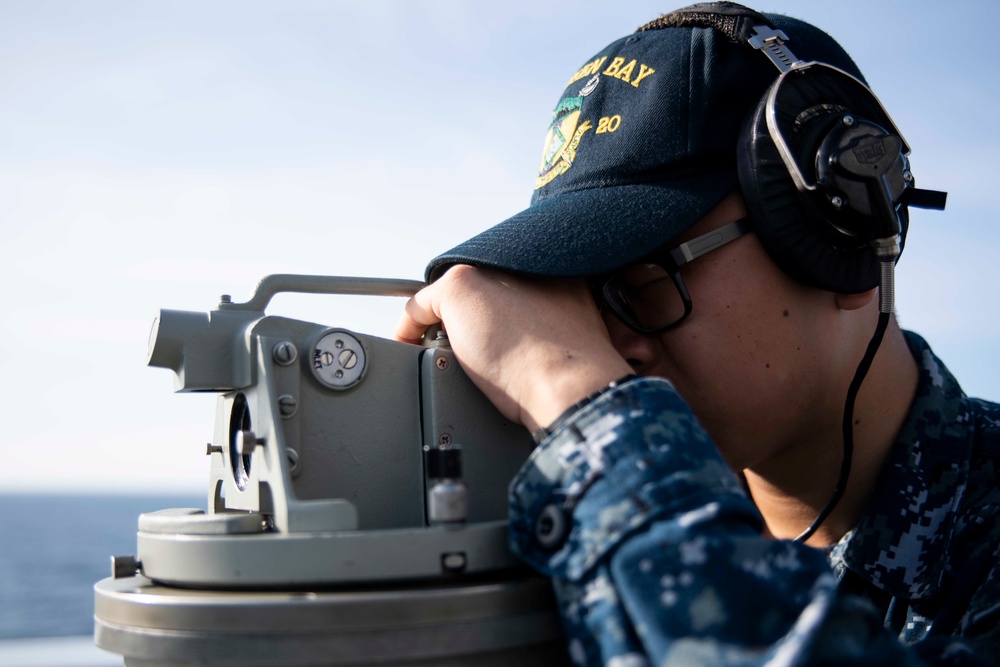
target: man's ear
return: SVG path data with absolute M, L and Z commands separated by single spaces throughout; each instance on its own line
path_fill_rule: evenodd
M 873 288 L 868 291 L 856 294 L 836 294 L 836 303 L 839 309 L 847 311 L 851 311 L 859 309 L 869 304 L 875 297 L 877 288 Z

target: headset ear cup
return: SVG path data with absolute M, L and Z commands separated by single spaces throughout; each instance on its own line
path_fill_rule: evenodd
M 879 269 L 877 260 L 867 243 L 845 242 L 822 211 L 824 194 L 799 192 L 768 130 L 766 119 L 767 101 L 770 94 L 765 94 L 753 112 L 746 120 L 739 137 L 737 149 L 738 174 L 743 196 L 757 236 L 773 261 L 791 277 L 811 286 L 838 293 L 861 293 L 879 285 Z M 797 114 L 811 105 L 804 99 L 801 106 L 789 113 Z

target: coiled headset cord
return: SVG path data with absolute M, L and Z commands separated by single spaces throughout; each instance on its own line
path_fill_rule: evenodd
M 846 489 L 852 465 L 854 444 L 853 433 L 854 410 L 857 395 L 883 339 L 893 310 L 894 296 L 894 261 L 881 261 L 880 304 L 879 315 L 875 330 L 864 355 L 856 370 L 846 397 L 842 425 L 843 451 L 839 475 L 830 499 L 805 531 L 795 538 L 796 542 L 806 542 L 828 517 L 841 499 Z

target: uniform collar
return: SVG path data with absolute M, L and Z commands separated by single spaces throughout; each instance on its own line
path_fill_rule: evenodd
M 836 545 L 831 556 L 835 568 L 847 567 L 876 587 L 896 597 L 919 599 L 932 597 L 940 588 L 945 568 L 945 556 L 954 533 L 956 514 L 966 487 L 973 436 L 969 401 L 956 380 L 921 337 L 904 331 L 907 343 L 920 369 L 917 390 L 906 419 L 881 473 L 874 494 L 857 526 Z

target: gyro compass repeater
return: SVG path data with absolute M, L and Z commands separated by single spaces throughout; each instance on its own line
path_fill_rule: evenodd
M 113 558 L 113 576 L 95 585 L 95 639 L 99 647 L 124 655 L 126 666 L 141 667 L 192 665 L 423 665 L 562 664 L 566 659 L 549 582 L 522 567 L 507 547 L 507 486 L 532 449 L 532 439 L 523 427 L 505 420 L 464 374 L 441 331 L 415 346 L 333 327 L 264 314 L 273 295 L 283 292 L 410 296 L 424 285 L 416 281 L 274 274 L 263 279 L 248 302 L 236 303 L 226 296 L 211 313 L 161 310 L 149 338 L 148 365 L 173 370 L 176 391 L 219 393 L 214 438 L 208 445 L 209 469 L 206 508 L 170 508 L 139 516 L 136 556 Z

